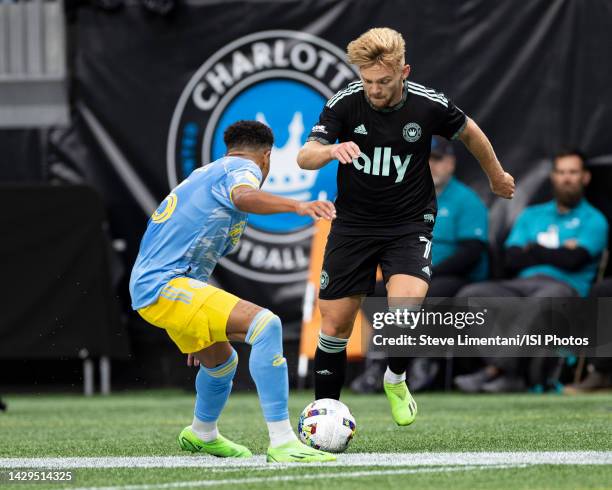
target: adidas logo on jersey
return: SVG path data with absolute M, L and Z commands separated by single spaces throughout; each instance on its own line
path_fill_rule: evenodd
M 372 159 L 361 151 L 359 156 L 352 161 L 354 167 L 358 170 L 366 174 L 381 176 L 389 176 L 391 171 L 391 161 L 397 173 L 395 183 L 401 182 L 404 177 L 411 160 L 412 154 L 407 155 L 403 160 L 400 156 L 390 154 L 392 153 L 392 147 L 375 147 Z
M 354 129 L 354 133 L 365 135 L 369 134 L 368 133 L 364 125 L 362 124 L 361 124 Z
M 429 266 L 426 266 L 422 268 L 422 272 L 424 272 L 429 278 L 431 275 L 431 271 Z
M 330 371 L 325 369 L 325 370 L 316 371 L 317 374 L 324 375 L 330 375 L 334 374 Z

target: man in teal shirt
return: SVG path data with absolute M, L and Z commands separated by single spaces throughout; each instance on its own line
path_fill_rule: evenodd
M 505 243 L 507 268 L 518 276 L 514 279 L 488 282 L 466 286 L 459 291 L 458 296 L 467 297 L 558 297 L 587 296 L 595 277 L 601 256 L 607 245 L 608 223 L 603 214 L 588 203 L 583 197 L 585 188 L 590 180 L 590 172 L 586 169 L 584 156 L 577 150 L 559 152 L 555 158 L 551 177 L 554 199 L 546 203 L 527 207 L 519 216 Z M 525 383 L 519 370 L 519 362 L 516 358 L 490 359 L 490 365 L 475 373 L 456 377 L 454 382 L 461 391 L 474 392 L 481 391 L 490 392 L 519 391 L 525 388 Z
M 488 277 L 487 244 L 488 214 L 486 206 L 474 191 L 462 183 L 453 176 L 455 169 L 455 157 L 452 142 L 439 137 L 433 136 L 429 163 L 437 195 L 438 211 L 433 231 L 432 254 L 432 264 L 433 272 L 428 297 L 453 297 L 461 287 L 469 282 L 482 281 Z

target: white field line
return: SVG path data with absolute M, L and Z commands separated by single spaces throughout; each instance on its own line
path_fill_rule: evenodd
M 355 453 L 339 454 L 337 462 L 323 463 L 307 463 L 310 467 L 319 465 L 348 467 L 366 467 L 381 466 L 390 467 L 435 466 L 489 465 L 512 464 L 589 465 L 612 465 L 612 451 L 566 451 L 561 452 L 449 452 L 437 453 L 433 452 L 417 453 Z M 0 468 L 39 468 L 62 469 L 91 468 L 179 468 L 183 467 L 214 468 L 295 467 L 297 464 L 265 463 L 265 456 L 261 455 L 245 459 L 225 459 L 199 455 L 187 456 L 145 457 L 71 457 L 19 458 L 0 458 Z
M 98 487 L 68 487 L 63 490 L 139 490 L 168 489 L 190 487 L 206 487 L 224 485 L 257 484 L 269 484 L 283 482 L 338 478 L 347 479 L 377 476 L 401 475 L 423 473 L 436 473 L 511 468 L 524 467 L 529 465 L 516 465 L 469 465 L 449 467 L 419 468 L 391 470 L 370 470 L 354 472 L 325 472 L 313 474 L 307 474 L 261 477 L 236 478 L 221 480 L 204 480 L 182 481 L 153 484 L 125 485 Z

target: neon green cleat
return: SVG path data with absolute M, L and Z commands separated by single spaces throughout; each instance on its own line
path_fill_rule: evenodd
M 275 448 L 268 448 L 267 453 L 267 462 L 299 462 L 303 463 L 316 462 L 327 462 L 336 460 L 335 456 L 329 453 L 312 448 L 303 444 L 300 441 L 296 440 L 287 443 Z
M 183 450 L 196 453 L 204 453 L 219 457 L 247 458 L 252 456 L 251 451 L 244 446 L 235 443 L 227 439 L 219 434 L 216 440 L 209 442 L 203 441 L 196 436 L 192 430 L 191 425 L 182 430 L 178 437 L 178 441 L 179 445 Z
M 406 384 L 403 380 L 402 382 L 395 384 L 384 382 L 384 390 L 391 407 L 392 419 L 400 426 L 406 426 L 411 424 L 415 421 L 417 413 L 417 406 L 416 402 L 410 393 Z

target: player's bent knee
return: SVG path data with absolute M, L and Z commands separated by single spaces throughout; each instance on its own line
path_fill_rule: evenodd
M 244 337 L 247 333 L 252 322 L 264 309 L 256 304 L 241 299 L 232 309 L 227 320 L 226 331 L 228 335 L 232 335 L 232 340 L 244 340 Z
M 343 337 L 347 338 L 351 335 L 356 315 L 353 312 L 342 314 L 328 312 L 322 316 L 322 323 L 321 330 L 324 334 L 336 337 Z
M 263 309 L 253 318 L 246 335 L 245 341 L 250 344 L 253 345 L 266 339 L 273 339 L 282 341 L 282 324 L 280 318 L 268 309 Z
M 322 324 L 321 331 L 326 335 L 343 338 L 347 338 L 351 335 L 356 316 L 359 310 L 361 298 L 352 298 L 344 298 L 340 300 L 332 300 L 320 303 L 320 308 L 322 319 Z

